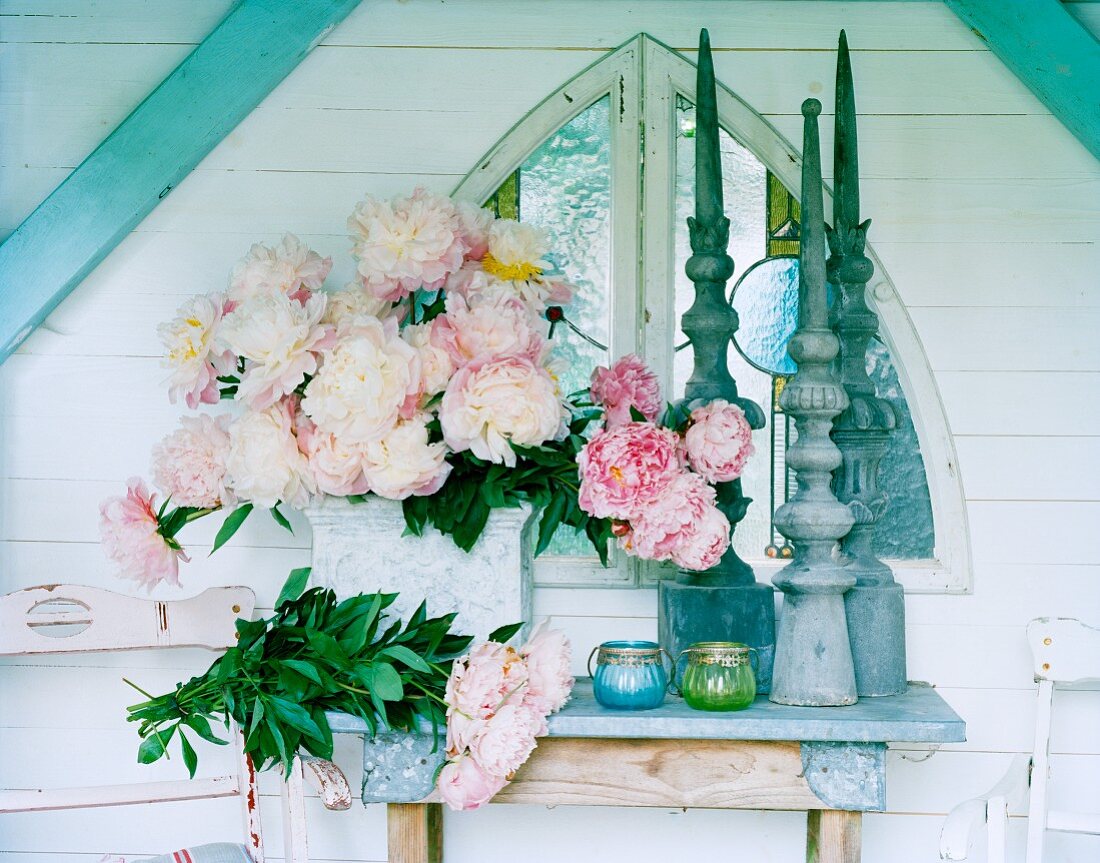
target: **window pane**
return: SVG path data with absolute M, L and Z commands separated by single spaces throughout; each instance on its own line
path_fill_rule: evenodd
M 548 228 L 554 272 L 564 275 L 576 288 L 576 294 L 565 314 L 580 330 L 602 345 L 610 344 L 610 98 L 605 96 L 573 119 L 540 146 L 490 200 L 501 215 Z M 563 360 L 560 384 L 566 394 L 587 388 L 592 367 L 609 364 L 608 352 L 579 337 L 563 324 L 555 329 L 555 353 Z M 586 536 L 560 529 L 547 554 L 595 557 Z M 515 212 L 508 212 L 509 201 L 514 201 Z
M 755 501 L 734 535 L 738 554 L 749 560 L 783 552 L 785 541 L 772 525 L 772 513 L 794 493 L 794 483 L 785 466 L 785 452 L 793 442 L 793 428 L 776 404 L 779 390 L 796 367 L 786 354 L 786 344 L 797 325 L 797 261 L 800 233 L 798 202 L 751 152 L 720 130 L 726 215 L 732 220 L 729 252 L 735 263 L 731 301 L 740 316 L 740 328 L 729 354 L 729 366 L 741 394 L 761 404 L 769 418 L 766 427 L 753 433 L 757 456 L 750 460 L 742 479 L 745 493 Z M 898 427 L 880 470 L 880 482 L 891 503 L 875 534 L 875 549 L 883 558 L 920 559 L 933 557 L 934 535 L 931 505 L 919 443 L 893 361 L 884 345 L 876 341 L 868 353 L 868 370 L 879 396 L 892 402 L 898 414 Z M 683 272 L 690 250 L 686 222 L 694 207 L 694 105 L 680 95 L 677 99 L 675 266 L 676 314 L 678 318 L 694 301 L 694 287 Z M 693 364 L 689 346 L 677 352 L 674 367 L 675 396 L 681 396 Z M 677 327 L 674 345 L 682 346 L 687 339 Z

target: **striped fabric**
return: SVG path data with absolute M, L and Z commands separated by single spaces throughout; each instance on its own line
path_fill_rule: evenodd
M 165 855 L 149 858 L 140 858 L 104 857 L 99 863 L 252 863 L 244 845 L 225 843 L 216 843 L 179 850 Z

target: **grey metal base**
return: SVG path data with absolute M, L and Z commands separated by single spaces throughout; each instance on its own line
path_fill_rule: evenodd
M 907 685 L 904 594 L 901 584 L 891 583 L 879 585 L 858 585 L 845 594 L 845 607 L 857 687 L 858 697 L 898 695 L 905 692 Z
M 757 691 L 764 694 L 770 691 L 775 648 L 775 607 L 774 590 L 769 586 L 757 583 L 728 585 L 688 584 L 677 581 L 662 581 L 659 586 L 659 609 L 658 620 L 660 644 L 676 659 L 691 644 L 703 641 L 734 641 L 746 644 L 758 651 Z
M 779 704 L 806 706 L 841 706 L 855 703 L 857 699 L 855 681 L 844 611 L 844 600 L 841 593 L 794 593 L 786 591 L 779 627 L 777 653 L 770 699 Z

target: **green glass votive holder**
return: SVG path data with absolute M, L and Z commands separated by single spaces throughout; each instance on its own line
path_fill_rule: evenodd
M 734 711 L 747 708 L 753 703 L 756 693 L 756 676 L 754 672 L 752 657 L 756 650 L 746 645 L 732 642 L 701 642 L 692 645 L 680 655 L 687 657 L 687 665 L 683 673 L 680 688 L 685 702 L 694 709 L 709 711 Z

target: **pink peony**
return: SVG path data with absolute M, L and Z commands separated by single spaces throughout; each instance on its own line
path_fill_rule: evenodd
M 498 710 L 506 698 L 519 691 L 527 684 L 527 667 L 515 649 L 495 642 L 487 642 L 477 646 L 465 657 L 454 662 L 445 693 L 445 700 L 450 707 L 449 712 L 460 713 L 471 719 L 485 719 Z
M 582 449 L 578 457 L 581 481 L 578 502 L 584 511 L 599 518 L 631 519 L 647 504 L 656 498 L 683 471 L 684 463 L 680 439 L 674 432 L 651 424 L 632 422 L 615 428 L 598 432 Z
M 102 503 L 100 509 L 100 530 L 102 543 L 107 556 L 117 564 L 120 576 L 137 581 L 149 590 L 161 582 L 179 587 L 178 566 L 180 560 L 187 561 L 188 557 L 174 540 L 168 540 L 159 532 L 160 526 L 157 516 L 154 497 L 140 478 L 130 478 L 126 496 L 110 498 Z
M 481 208 L 468 202 L 458 202 L 455 206 L 459 229 L 459 233 L 467 249 L 466 257 L 470 260 L 479 260 L 483 258 L 489 247 L 489 233 L 496 217 L 492 210 Z
M 277 246 L 270 247 L 257 243 L 251 247 L 249 253 L 236 264 L 231 274 L 228 293 L 230 300 L 240 302 L 263 293 L 282 293 L 304 302 L 311 292 L 320 289 L 332 266 L 332 258 L 323 258 L 303 244 L 295 235 L 287 233 Z
M 476 809 L 487 803 L 507 784 L 507 780 L 487 773 L 471 758 L 467 756 L 446 764 L 439 774 L 437 786 L 444 802 L 454 811 L 460 811 Z
M 476 732 L 469 741 L 470 756 L 487 774 L 508 779 L 525 762 L 536 746 L 536 736 L 545 731 L 544 717 L 521 703 L 507 703 L 488 719 L 480 721 Z
M 549 348 L 544 329 L 522 302 L 514 298 L 503 297 L 482 301 L 470 301 L 455 293 L 447 297 L 446 313 L 433 320 L 431 342 L 446 351 L 457 368 L 472 362 L 508 356 L 523 356 L 538 364 Z
M 730 530 L 728 520 L 715 506 L 716 490 L 697 474 L 682 472 L 669 483 L 660 495 L 646 504 L 631 520 L 631 533 L 621 538 L 619 543 L 628 551 L 644 559 L 672 560 L 685 568 L 700 570 L 707 569 L 716 564 L 729 545 Z
M 226 463 L 229 451 L 228 416 L 224 415 L 215 418 L 204 414 L 197 417 L 181 417 L 181 427 L 161 441 L 153 450 L 153 473 L 156 486 L 178 506 L 212 508 L 236 503 L 235 497 L 227 487 Z
M 318 491 L 323 494 L 341 496 L 366 494 L 369 490 L 369 484 L 363 472 L 363 452 L 361 447 L 344 445 L 334 434 L 320 431 L 308 417 L 299 412 L 294 423 L 298 448 L 306 457 L 312 477 Z
M 309 463 L 300 449 L 295 434 L 294 418 L 297 411 L 297 399 L 292 397 L 261 411 L 250 411 L 237 418 L 229 427 L 230 446 L 227 461 L 227 469 L 231 485 L 238 497 L 261 507 L 271 508 L 281 501 L 296 509 L 305 508 L 316 488 Z
M 440 490 L 450 474 L 452 467 L 445 459 L 446 447 L 442 442 L 430 443 L 427 425 L 431 415 L 423 414 L 398 422 L 396 426 L 379 440 L 370 441 L 363 445 L 363 470 L 371 490 L 378 496 L 393 500 L 403 500 L 411 496 L 429 496 Z
M 418 352 L 420 360 L 420 369 L 418 406 L 422 406 L 427 400 L 443 391 L 455 370 L 454 365 L 448 352 L 433 342 L 432 334 L 443 317 L 437 317 L 433 321 L 404 327 L 401 331 L 401 337 Z
M 741 476 L 748 458 L 753 454 L 752 430 L 743 410 L 738 406 L 719 399 L 706 406 L 694 409 L 691 414 L 691 423 L 685 435 L 685 446 L 688 459 L 693 469 L 711 483 L 730 482 Z
M 411 197 L 381 201 L 369 196 L 359 203 L 348 221 L 348 229 L 352 232 L 353 252 L 358 259 L 358 272 L 367 290 L 376 297 L 398 301 L 417 289 L 434 290 L 442 287 L 449 275 L 460 268 L 468 248 L 463 239 L 463 230 L 453 202 L 446 197 L 434 195 L 418 187 Z
M 559 630 L 549 630 L 544 620 L 535 630 L 528 642 L 519 651 L 526 662 L 528 671 L 528 683 L 524 696 L 524 703 L 529 705 L 540 714 L 545 715 L 559 711 L 568 700 L 574 683 L 571 671 L 571 650 L 569 642 L 564 633 Z
M 661 411 L 662 403 L 658 378 L 636 354 L 629 354 L 621 358 L 608 369 L 598 365 L 592 373 L 590 391 L 593 402 L 605 407 L 605 427 L 613 428 L 632 421 L 631 407 L 643 414 L 648 421 L 655 421 Z
M 511 466 L 516 465 L 516 455 L 511 445 L 537 446 L 555 437 L 562 428 L 565 414 L 557 384 L 548 371 L 526 357 L 509 356 L 470 363 L 455 374 L 445 391 L 439 415 L 445 443 L 456 452 L 469 450 L 482 459 Z

